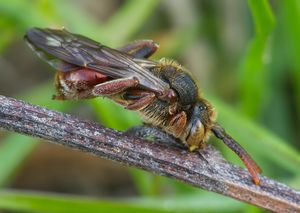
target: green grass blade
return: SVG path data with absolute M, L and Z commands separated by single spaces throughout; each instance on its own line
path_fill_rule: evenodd
M 32 151 L 36 147 L 38 143 L 37 140 L 36 140 L 31 137 L 15 134 L 9 134 L 9 136 L 6 136 L 4 140 L 3 139 L 0 148 L 0 187 L 2 187 L 10 183 L 12 179 L 12 177 L 21 165 L 24 160 Z
M 0 29 L 6 29 L 2 31 L 1 30 L 0 39 L 0 53 L 5 50 L 5 49 L 16 36 L 15 33 L 15 27 L 13 23 L 7 17 L 0 15 Z
M 60 21 L 55 23 L 60 25 L 59 27 L 65 27 L 69 30 L 76 33 L 84 35 L 102 43 L 106 44 L 111 40 L 108 38 L 104 37 L 103 33 L 107 30 L 103 28 L 103 24 L 98 20 L 97 20 L 92 16 L 85 10 L 80 7 L 80 5 L 76 4 L 75 4 L 71 1 L 65 1 L 55 0 L 55 10 L 57 15 L 60 19 Z M 43 27 L 47 27 L 49 26 L 45 26 Z
M 168 209 L 174 212 L 239 212 L 243 210 L 247 206 L 251 206 L 235 200 L 227 197 L 209 192 L 204 191 L 199 193 L 199 189 L 197 193 L 191 193 L 187 195 L 183 195 L 154 198 L 133 198 L 128 200 L 128 202 L 135 203 L 143 206 L 148 207 L 154 206 L 160 209 Z
M 11 0 L 13 1 L 9 1 L 1 2 L 0 7 L 0 14 L 5 17 L 11 20 L 17 26 L 15 27 L 23 31 L 25 31 L 28 27 L 37 26 L 45 26 L 49 25 L 54 22 L 57 21 L 57 16 L 53 15 L 55 14 L 54 7 L 54 3 L 53 5 L 51 1 L 44 2 L 48 5 L 42 9 L 41 10 L 41 5 L 38 1 L 34 3 L 33 2 L 25 1 L 21 1 Z
M 300 30 L 299 26 L 300 20 L 300 3 L 299 1 L 291 0 L 288 0 L 280 2 L 280 4 L 285 25 L 285 29 L 287 34 L 288 40 L 288 44 L 289 44 L 292 51 L 292 53 L 291 57 L 293 61 L 293 65 L 292 72 L 293 83 L 292 81 L 293 86 L 295 89 L 295 100 L 297 109 L 298 121 L 299 123 L 300 119 L 300 112 L 299 114 L 300 106 L 300 62 L 299 58 L 300 52 Z
M 107 127 L 112 128 L 119 130 L 125 130 L 132 126 L 140 125 L 141 121 L 137 114 L 135 112 L 127 110 L 108 99 L 106 98 L 98 98 L 89 101 L 90 104 L 93 108 L 96 114 L 98 119 Z
M 255 27 L 257 36 L 262 37 L 268 37 L 271 31 L 272 32 L 273 31 L 275 23 L 275 19 L 270 5 L 268 0 L 248 0 L 248 4 L 250 8 L 255 24 Z
M 135 213 L 133 212 L 157 213 L 170 212 L 165 210 L 161 210 L 155 207 L 144 207 L 138 206 L 134 204 L 130 204 L 123 202 L 98 200 L 94 199 L 89 199 L 81 197 L 69 196 L 64 196 L 56 194 L 48 194 L 34 193 L 22 192 L 4 191 L 0 191 L 0 209 L 5 210 L 27 212 L 59 213 L 79 213 L 94 212 L 92 213 L 100 212 L 128 212 Z
M 141 1 L 137 0 L 129 0 L 131 1 L 126 1 L 124 5 L 118 10 L 105 25 L 105 37 L 114 42 L 114 45 L 118 45 L 136 33 L 147 20 L 152 13 L 155 8 L 159 3 L 161 1 L 155 0 L 145 0 Z
M 42 212 L 49 213 L 72 212 L 76 213 L 87 212 L 115 212 L 119 211 L 124 212 L 135 212 L 139 211 L 146 212 L 207 212 L 231 212 L 240 211 L 249 205 L 223 196 L 208 192 L 194 193 L 188 195 L 153 198 L 133 198 L 111 201 L 113 200 L 102 200 L 79 196 L 74 196 L 58 194 L 40 193 L 35 192 L 17 191 L 2 190 L 0 193 L 0 209 L 5 210 L 27 212 Z
M 240 99 L 241 109 L 244 113 L 250 117 L 256 117 L 261 107 L 262 100 L 264 93 L 266 85 L 266 66 L 268 62 L 267 58 L 269 53 L 268 44 L 269 46 L 269 38 L 273 30 L 275 23 L 275 19 L 272 13 L 271 8 L 267 0 L 249 0 L 248 3 L 255 23 L 256 35 L 250 43 L 246 54 L 242 62 L 239 82 L 240 86 Z
M 153 174 L 139 169 L 131 168 L 130 171 L 135 184 L 140 193 L 143 197 L 159 197 L 163 195 L 164 188 L 163 186 L 165 185 L 163 180 L 165 180 L 164 177 Z M 170 181 L 170 179 L 167 180 Z

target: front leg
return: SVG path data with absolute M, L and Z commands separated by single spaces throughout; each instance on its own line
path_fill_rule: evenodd
M 187 148 L 181 140 L 169 134 L 157 127 L 148 125 L 133 127 L 132 127 L 125 132 L 129 134 L 144 139 L 152 141 L 150 142 L 158 143 L 162 143 L 168 146 L 178 147 L 179 148 L 187 151 Z M 205 148 L 207 149 L 201 149 L 196 151 L 196 153 L 208 166 L 209 164 L 209 159 L 207 158 L 211 158 L 211 150 L 210 152 L 211 147 L 209 146 Z M 215 152 L 214 154 L 220 159 L 221 157 L 219 153 Z M 213 170 L 213 167 L 208 169 Z M 209 155 L 206 153 L 210 153 Z
M 133 127 L 127 130 L 126 133 L 133 135 L 137 137 L 149 140 L 155 142 L 159 143 L 163 143 L 167 145 L 175 146 L 183 149 L 187 149 L 186 148 L 182 142 L 177 138 L 169 134 L 157 127 L 146 125 L 142 126 Z
M 169 122 L 168 128 L 170 132 L 172 132 L 175 136 L 175 137 L 179 138 L 183 133 L 185 129 L 187 121 L 187 116 L 185 112 L 184 111 L 180 111 L 182 112 L 176 114 L 172 116 Z

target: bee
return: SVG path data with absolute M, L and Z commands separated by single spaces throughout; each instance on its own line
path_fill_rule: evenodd
M 150 60 L 149 57 L 157 51 L 159 45 L 151 40 L 142 40 L 133 42 L 118 49 L 111 48 L 81 35 L 71 33 L 64 29 L 48 29 L 32 28 L 27 31 L 25 38 L 30 47 L 56 70 L 55 79 L 56 94 L 53 98 L 59 100 L 70 100 L 87 99 L 102 96 L 109 98 L 129 110 L 138 111 L 145 123 L 155 126 L 178 139 L 191 151 L 199 150 L 204 147 L 211 133 L 221 140 L 240 157 L 251 175 L 254 183 L 259 185 L 260 181 L 259 176 L 261 169 L 250 156 L 215 120 L 215 112 L 213 106 L 201 96 L 197 84 L 189 71 L 175 61 L 164 59 L 157 61 Z

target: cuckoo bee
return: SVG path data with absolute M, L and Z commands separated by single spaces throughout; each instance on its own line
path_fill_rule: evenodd
M 215 114 L 212 105 L 200 95 L 198 87 L 191 75 L 187 70 L 176 62 L 164 59 L 157 61 L 148 59 L 159 48 L 158 44 L 151 40 L 142 40 L 134 42 L 117 49 L 113 49 L 81 35 L 71 33 L 64 29 L 49 29 L 31 28 L 26 32 L 25 39 L 29 45 L 38 55 L 52 66 L 56 71 L 55 79 L 56 93 L 52 98 L 60 100 L 86 99 L 101 96 L 108 97 L 129 110 L 138 111 L 146 123 L 158 127 L 167 133 L 177 138 L 191 151 L 201 149 L 205 144 L 211 132 L 221 140 L 241 158 L 250 173 L 255 184 L 260 182 L 259 175 L 261 171 L 259 167 L 245 150 L 232 138 L 226 132 L 215 120 Z

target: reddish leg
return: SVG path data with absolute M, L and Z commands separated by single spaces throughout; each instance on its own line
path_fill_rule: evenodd
M 126 109 L 133 110 L 141 110 L 148 106 L 155 98 L 155 94 L 151 92 L 148 92 L 140 90 L 133 90 L 135 91 L 131 91 L 126 94 L 125 94 L 124 98 L 130 102 L 130 104 L 125 107 Z
M 217 138 L 221 139 L 228 147 L 238 155 L 243 162 L 244 164 L 247 168 L 252 177 L 253 182 L 257 185 L 260 185 L 260 179 L 259 174 L 262 170 L 260 168 L 252 158 L 232 137 L 226 133 L 224 129 L 217 123 L 216 123 L 212 126 L 211 130 Z
M 92 92 L 95 96 L 104 95 L 114 95 L 123 91 L 129 88 L 134 87 L 138 85 L 138 80 L 134 78 L 125 78 L 121 79 L 118 79 L 105 82 L 106 83 L 97 84 L 94 88 Z
M 178 139 L 183 132 L 185 128 L 187 120 L 187 116 L 185 112 L 183 111 L 179 113 L 174 115 L 171 119 L 169 123 L 170 127 L 170 129 L 173 133 L 175 135 Z
M 132 43 L 126 45 L 118 49 L 119 50 L 123 52 L 125 52 L 131 55 L 135 58 L 137 58 L 144 59 L 149 57 L 156 52 L 156 51 L 159 47 L 159 45 L 155 42 L 151 40 L 139 40 Z

